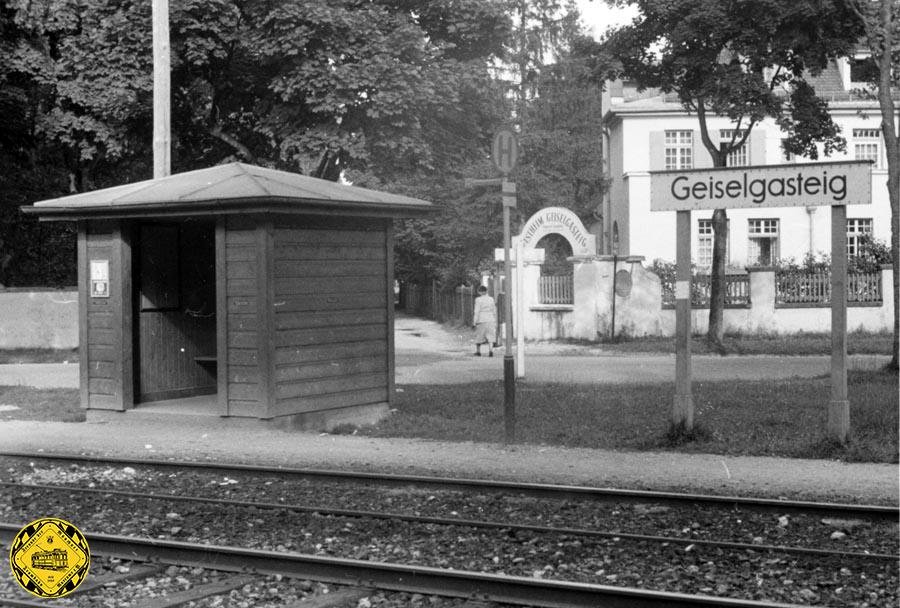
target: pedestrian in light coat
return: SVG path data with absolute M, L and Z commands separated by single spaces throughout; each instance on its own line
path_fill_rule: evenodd
M 481 356 L 481 345 L 486 343 L 488 346 L 488 356 L 492 358 L 493 354 L 492 347 L 496 339 L 496 327 L 497 321 L 495 300 L 487 294 L 487 288 L 483 285 L 478 288 L 478 296 L 475 300 L 474 304 L 473 325 L 476 332 L 475 339 L 476 351 L 474 356 Z

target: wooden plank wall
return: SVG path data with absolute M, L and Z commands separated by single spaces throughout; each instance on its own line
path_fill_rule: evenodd
M 131 256 L 128 232 L 117 222 L 94 221 L 79 223 L 79 289 L 82 314 L 81 321 L 81 405 L 86 408 L 123 410 L 133 406 L 133 385 L 131 323 Z M 89 265 L 91 260 L 107 260 L 109 264 L 109 298 L 90 298 Z
M 215 355 L 215 318 L 190 317 L 181 310 L 173 311 L 142 311 L 139 315 L 140 356 L 139 401 L 143 402 L 215 393 L 216 383 L 211 368 L 195 361 L 195 357 Z
M 387 402 L 389 386 L 389 317 L 388 312 L 387 231 L 389 220 L 354 221 L 355 220 L 281 220 L 274 225 L 273 275 L 274 279 L 274 406 L 268 411 L 273 417 L 358 405 Z
M 258 319 L 259 306 L 257 282 L 259 255 L 256 224 L 251 220 L 229 216 L 226 221 L 225 232 L 225 306 L 227 313 L 226 360 L 222 362 L 220 354 L 219 367 L 224 366 L 226 385 L 220 384 L 219 391 L 225 390 L 227 396 L 223 400 L 227 408 L 223 414 L 235 416 L 262 416 L 265 410 L 260 392 L 263 386 L 260 381 Z

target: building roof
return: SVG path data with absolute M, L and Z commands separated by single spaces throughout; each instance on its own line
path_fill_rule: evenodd
M 807 73 L 804 75 L 806 80 L 815 90 L 817 95 L 822 97 L 828 99 L 836 95 L 847 94 L 849 93 L 844 85 L 844 81 L 839 68 L 835 60 L 830 60 L 825 68 L 818 74 Z
M 336 183 L 299 174 L 236 162 L 120 186 L 37 202 L 32 206 L 23 206 L 23 211 L 37 215 L 44 219 L 76 219 L 90 217 L 141 217 L 201 214 L 205 215 L 256 212 L 303 213 L 343 215 L 375 215 L 400 216 L 419 215 L 432 209 L 432 203 L 419 199 Z

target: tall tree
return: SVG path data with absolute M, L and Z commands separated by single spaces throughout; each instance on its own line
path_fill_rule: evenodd
M 179 104 L 178 124 L 195 137 L 185 143 L 194 159 L 229 154 L 241 159 L 291 166 L 320 177 L 335 179 L 346 168 L 371 169 L 384 178 L 388 173 L 401 174 L 434 165 L 433 138 L 429 140 L 429 118 L 452 112 L 473 62 L 484 62 L 502 48 L 491 39 L 502 38 L 509 25 L 499 3 L 437 1 L 423 4 L 395 1 L 337 0 L 325 3 L 314 0 L 187 0 L 173 15 L 174 65 L 173 84 Z
M 641 11 L 632 24 L 615 32 L 607 43 L 613 54 L 621 61 L 625 75 L 635 79 L 642 88 L 657 88 L 666 93 L 676 93 L 684 108 L 697 115 L 702 141 L 716 167 L 726 166 L 728 155 L 745 144 L 753 128 L 766 117 L 772 117 L 788 132 L 787 150 L 817 159 L 817 143 L 824 143 L 825 154 L 845 146 L 823 100 L 819 99 L 805 79 L 807 73 L 821 71 L 830 59 L 847 54 L 859 29 L 858 22 L 840 0 L 635 0 L 631 2 Z M 708 339 L 710 346 L 722 352 L 727 223 L 726 210 L 716 209 L 713 216 L 714 235 Z M 732 138 L 720 145 L 710 137 L 707 120 L 710 115 L 727 116 L 735 125 Z
M 574 0 L 506 0 L 506 6 L 513 19 L 513 30 L 507 42 L 508 49 L 505 64 L 516 99 L 516 123 L 521 120 L 527 101 L 536 94 L 535 90 L 545 65 L 554 63 L 560 55 L 566 53 L 573 38 L 578 32 L 579 15 Z
M 891 208 L 891 252 L 893 271 L 892 291 L 894 304 L 894 319 L 892 356 L 890 366 L 898 370 L 898 351 L 900 347 L 900 137 L 898 133 L 900 117 L 900 109 L 897 105 L 896 98 L 900 85 L 900 4 L 895 0 L 866 1 L 862 0 L 843 0 L 858 19 L 864 31 L 863 39 L 870 53 L 876 69 L 871 72 L 871 80 L 874 85 L 882 117 L 882 135 L 885 143 L 888 168 L 887 186 Z
M 486 129 L 483 111 L 472 121 L 464 115 L 494 93 L 486 91 L 488 65 L 501 53 L 511 25 L 501 0 L 330 0 L 177 0 L 171 10 L 173 117 L 173 168 L 176 172 L 235 159 L 270 165 L 336 180 L 346 169 L 388 181 L 467 159 Z M 149 4 L 124 0 L 11 0 L 1 6 L 0 105 L 22 120 L 0 126 L 3 152 L 39 170 L 27 185 L 16 185 L 31 172 L 16 171 L 15 183 L 8 186 L 22 192 L 6 209 L 13 215 L 9 227 L 22 223 L 17 204 L 149 176 L 151 75 L 151 24 Z M 11 239 L 0 238 L 0 269 L 11 254 Z
M 468 139 L 477 145 L 476 155 L 466 162 L 443 166 L 440 177 L 418 176 L 420 195 L 440 203 L 440 213 L 432 220 L 402 221 L 398 228 L 398 275 L 414 280 L 437 278 L 452 284 L 477 280 L 479 273 L 492 268 L 494 250 L 501 241 L 502 212 L 497 189 L 463 189 L 463 177 L 485 178 L 497 176 L 487 157 L 493 133 L 500 124 L 515 123 L 519 129 L 519 158 L 513 177 L 517 185 L 517 207 L 512 222 L 522 221 L 539 209 L 550 205 L 568 207 L 583 218 L 588 218 L 600 203 L 605 186 L 602 176 L 599 124 L 600 88 L 590 77 L 588 61 L 596 63 L 596 57 L 582 51 L 586 44 L 573 3 L 553 0 L 511 0 L 507 3 L 514 26 L 505 43 L 509 46 L 503 69 L 493 69 L 495 94 L 488 107 L 482 106 L 479 124 L 481 134 Z M 480 116 L 475 105 L 463 117 Z
M 0 283 L 20 285 L 74 285 L 74 231 L 67 224 L 41 224 L 20 214 L 18 206 L 38 200 L 87 189 L 128 178 L 130 161 L 140 156 L 150 138 L 140 133 L 150 93 L 149 36 L 130 24 L 149 18 L 149 8 L 140 4 L 120 3 L 110 4 L 104 0 L 70 1 L 13 0 L 0 6 L 0 103 L 5 119 L 0 126 L 0 158 L 4 167 L 0 180 Z
M 519 184 L 519 217 L 525 219 L 545 206 L 561 206 L 569 208 L 583 219 L 587 219 L 599 208 L 606 185 L 603 178 L 601 125 L 598 117 L 602 115 L 600 86 L 590 80 L 585 58 L 575 50 L 558 50 L 556 61 L 542 67 L 533 84 L 533 95 L 526 103 L 521 117 L 522 135 L 520 142 L 522 153 L 516 178 Z M 575 38 L 571 44 L 576 47 L 582 40 Z

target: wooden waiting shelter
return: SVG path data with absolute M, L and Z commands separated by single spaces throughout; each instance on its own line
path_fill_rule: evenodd
M 331 420 L 366 420 L 387 412 L 394 391 L 392 218 L 420 215 L 432 209 L 427 201 L 344 185 L 300 175 L 239 163 L 229 164 L 37 203 L 23 210 L 45 220 L 77 221 L 81 404 L 89 410 L 125 411 L 151 402 L 194 403 L 202 399 L 218 415 L 270 419 L 302 426 L 320 425 Z

